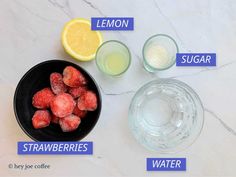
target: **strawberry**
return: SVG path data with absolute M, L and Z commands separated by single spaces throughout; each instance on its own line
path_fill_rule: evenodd
M 50 106 L 50 102 L 53 100 L 54 96 L 54 95 L 50 88 L 45 88 L 35 93 L 32 99 L 32 103 L 34 107 L 41 109 L 44 109 L 49 107 Z
M 85 117 L 87 113 L 87 111 L 84 111 L 80 110 L 76 105 L 73 111 L 73 114 L 81 118 L 81 119 Z
M 55 96 L 55 97 L 52 101 L 50 105 L 51 109 L 51 110 L 55 116 L 59 117 L 60 118 L 65 117 L 71 114 L 73 111 L 76 104 L 71 95 L 67 93 L 62 93 Z
M 34 114 L 32 118 L 32 123 L 34 128 L 36 129 L 43 128 L 49 126 L 51 120 L 51 116 L 49 112 L 50 111 L 44 110 L 37 110 Z
M 79 71 L 75 68 L 71 66 L 68 66 L 64 69 L 63 74 L 63 80 L 66 85 L 72 87 L 79 87 L 85 85 L 87 83 L 85 78 L 80 71 Z
M 50 83 L 52 91 L 57 95 L 58 94 L 63 93 L 67 91 L 67 86 L 64 84 L 62 75 L 60 73 L 54 72 L 55 73 L 51 73 L 50 78 Z
M 70 87 L 68 91 L 74 99 L 75 99 L 79 97 L 86 91 L 86 87 Z
M 77 129 L 81 121 L 81 119 L 77 116 L 73 114 L 69 115 L 69 116 L 59 119 L 59 123 L 61 128 L 63 132 L 69 132 L 73 131 Z
M 87 91 L 83 93 L 79 98 L 77 103 L 77 107 L 81 110 L 93 111 L 96 110 L 97 106 L 97 98 L 95 93 L 91 91 Z

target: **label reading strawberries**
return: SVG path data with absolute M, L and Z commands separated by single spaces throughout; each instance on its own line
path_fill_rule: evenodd
M 93 142 L 18 142 L 18 154 L 20 155 L 41 154 L 45 154 L 72 155 L 70 154 L 79 155 L 92 155 L 93 153 Z

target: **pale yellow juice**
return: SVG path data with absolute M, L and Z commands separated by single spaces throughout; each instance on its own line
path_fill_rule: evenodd
M 111 53 L 106 56 L 104 61 L 105 65 L 105 70 L 109 73 L 113 75 L 116 75 L 122 73 L 124 71 L 125 71 L 129 64 L 129 62 L 122 53 L 118 53 L 114 52 L 115 53 Z
M 129 49 L 122 43 L 118 41 L 112 40 L 110 41 L 104 42 L 99 48 L 96 54 L 96 63 L 99 69 L 104 73 L 111 76 L 119 76 L 124 73 L 129 68 L 131 61 L 131 57 Z

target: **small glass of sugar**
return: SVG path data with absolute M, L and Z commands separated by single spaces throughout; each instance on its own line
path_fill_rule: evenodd
M 174 65 L 176 57 L 176 52 L 177 54 L 179 50 L 177 44 L 173 38 L 167 35 L 163 34 L 156 34 L 158 35 L 151 36 L 145 43 L 143 47 L 143 61 L 144 67 L 146 70 L 150 72 L 154 72 L 167 69 Z

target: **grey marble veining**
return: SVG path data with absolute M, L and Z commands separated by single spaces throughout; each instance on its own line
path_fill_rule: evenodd
M 37 175 L 46 176 L 88 176 L 168 176 L 187 177 L 228 176 L 235 177 L 236 143 L 236 93 L 236 60 L 235 56 L 236 40 L 236 0 L 201 0 L 197 1 L 191 0 L 187 1 L 183 0 L 176 1 L 164 0 L 123 0 L 117 1 L 95 0 L 0 0 L 0 51 L 1 55 L 0 76 L 0 110 L 2 122 L 0 126 L 0 143 L 1 147 L 0 158 L 0 176 L 33 176 Z M 36 64 L 49 59 L 62 59 L 71 61 L 82 66 L 93 75 L 101 89 L 103 100 L 103 108 L 100 119 L 91 133 L 84 140 L 94 141 L 94 156 L 36 156 L 16 156 L 16 142 L 22 140 L 30 140 L 23 132 L 15 120 L 12 103 L 15 87 L 26 71 Z M 158 78 L 174 78 L 185 82 L 197 92 L 203 103 L 205 111 L 205 123 L 201 134 L 194 144 L 184 151 L 170 155 L 161 155 L 154 152 L 149 152 L 137 143 L 130 132 L 127 123 L 128 108 L 133 95 L 143 84 Z M 132 57 L 132 65 L 124 76 L 117 78 L 108 78 L 98 71 L 94 62 L 82 63 L 75 61 L 64 52 L 60 42 L 60 36 L 64 23 L 75 17 L 88 18 L 100 16 L 130 16 L 135 18 L 135 30 L 131 32 L 102 32 L 104 40 L 116 39 L 122 41 L 129 47 Z M 217 52 L 217 67 L 185 68 L 175 66 L 165 71 L 152 74 L 145 71 L 142 65 L 142 47 L 146 39 L 155 33 L 165 33 L 173 37 L 177 42 L 181 52 Z M 149 173 L 145 171 L 145 157 L 187 157 L 187 173 Z M 33 164 L 45 162 L 51 165 L 51 169 L 47 171 L 31 171 L 23 172 L 8 169 L 6 165 L 13 162 Z

